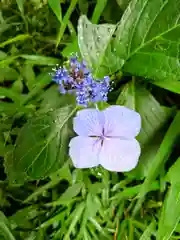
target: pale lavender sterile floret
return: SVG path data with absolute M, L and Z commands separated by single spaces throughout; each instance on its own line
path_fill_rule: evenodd
M 62 94 L 68 93 L 70 94 L 74 94 L 76 97 L 76 101 L 78 105 L 88 106 L 88 103 L 93 102 L 103 101 L 107 101 L 107 97 L 109 89 L 110 79 L 107 75 L 103 79 L 99 79 L 95 80 L 92 75 L 92 74 L 89 69 L 88 69 L 85 61 L 79 62 L 77 56 L 74 56 L 70 58 L 68 67 L 61 67 L 57 69 L 54 76 L 53 77 L 53 81 L 55 81 L 58 85 L 59 83 L 59 89 Z
M 85 109 L 77 112 L 77 116 L 74 118 L 73 125 L 74 131 L 79 135 L 71 139 L 69 146 L 69 154 L 75 167 L 80 168 L 89 168 L 94 167 L 100 165 L 107 169 L 111 171 L 122 172 L 130 171 L 137 165 L 141 150 L 140 146 L 138 142 L 135 138 L 139 133 L 141 128 L 141 119 L 140 115 L 136 112 L 125 107 L 121 106 L 110 106 L 110 107 L 102 111 L 95 109 Z

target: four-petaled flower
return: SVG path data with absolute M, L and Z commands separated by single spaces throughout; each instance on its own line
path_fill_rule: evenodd
M 75 132 L 79 135 L 71 139 L 69 146 L 69 154 L 75 167 L 78 168 L 89 168 L 94 167 L 100 165 L 106 169 L 111 171 L 122 172 L 129 171 L 134 168 L 137 164 L 141 151 L 140 146 L 138 142 L 135 138 L 140 132 L 141 124 L 141 119 L 140 115 L 136 112 L 125 107 L 121 106 L 110 106 L 110 107 L 102 111 L 95 109 L 86 109 L 78 111 L 77 115 L 74 119 L 73 126 Z

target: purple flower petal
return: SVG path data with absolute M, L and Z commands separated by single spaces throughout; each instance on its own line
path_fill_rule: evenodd
M 90 168 L 99 165 L 99 163 L 98 158 L 101 146 L 101 141 L 96 138 L 85 137 L 77 136 L 79 137 L 72 138 L 69 145 L 70 149 L 69 150 L 69 154 L 75 167 L 78 168 Z
M 105 136 L 114 137 L 118 137 L 133 138 L 139 134 L 141 126 L 141 118 L 139 114 L 139 113 L 122 106 L 112 106 L 103 111 L 103 112 L 105 119 L 104 128 L 104 132 Z
M 79 62 L 78 57 L 79 56 L 75 55 L 71 57 L 70 58 L 67 68 L 65 66 L 57 68 L 56 70 L 53 79 L 57 84 L 62 85 L 63 89 L 60 88 L 60 90 L 63 94 L 65 93 L 69 93 L 75 95 L 76 95 L 76 101 L 77 105 L 81 105 L 87 107 L 89 103 L 93 102 L 92 103 L 101 101 L 105 101 L 105 102 L 109 99 L 107 98 L 110 82 L 109 84 L 110 78 L 106 76 L 102 79 L 94 79 L 91 72 L 87 67 L 86 62 L 85 64 L 84 60 L 80 61 Z M 71 91 L 68 90 L 73 90 Z
M 103 143 L 99 157 L 99 161 L 101 165 L 105 168 L 110 171 L 123 172 L 129 171 L 131 170 L 137 165 L 141 150 L 138 141 L 135 139 L 129 140 L 125 140 L 118 138 L 112 138 L 108 139 L 104 139 Z
M 77 116 L 74 118 L 73 125 L 74 130 L 78 135 L 83 136 L 100 136 L 102 135 L 103 123 L 101 119 L 102 117 L 102 112 L 98 111 L 100 110 L 92 109 L 85 109 L 77 112 Z

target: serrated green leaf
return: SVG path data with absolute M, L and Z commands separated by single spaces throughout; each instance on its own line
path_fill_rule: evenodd
M 168 81 L 176 81 L 180 79 L 180 69 L 179 54 L 180 50 L 179 46 L 180 34 L 179 36 L 180 26 L 179 14 L 180 12 L 180 4 L 179 0 L 164 0 L 166 1 L 158 0 L 133 0 L 125 12 L 116 31 L 116 37 L 114 41 L 114 45 L 116 49 L 117 56 L 125 60 L 125 63 L 123 69 L 125 72 L 129 72 L 134 75 L 137 75 L 153 79 L 153 83 L 156 84 L 156 79 L 158 82 L 162 81 L 166 81 L 166 89 L 172 90 L 172 87 L 168 88 Z
M 110 43 L 113 32 L 114 34 L 115 28 L 117 26 L 110 24 L 103 24 L 99 25 L 93 24 L 88 20 L 86 16 L 85 17 L 84 15 L 80 17 L 78 25 L 78 42 L 80 50 L 82 56 L 86 61 L 88 63 L 89 67 L 93 69 L 95 74 L 101 76 L 103 76 L 111 71 L 114 72 L 118 69 L 120 69 L 120 67 L 125 62 L 118 59 L 119 61 L 115 57 L 112 52 L 111 49 Z
M 68 141 L 69 137 L 68 130 L 68 122 L 75 112 L 71 105 L 67 105 L 58 109 L 53 109 L 48 112 L 42 113 L 38 116 L 31 119 L 26 123 L 19 133 L 16 142 L 13 152 L 6 156 L 5 163 L 5 167 L 7 175 L 10 182 L 22 183 L 27 180 L 40 179 L 45 177 L 54 172 L 63 164 L 64 160 L 67 156 Z

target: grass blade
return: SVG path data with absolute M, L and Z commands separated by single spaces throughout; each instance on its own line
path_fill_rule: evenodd
M 62 22 L 59 33 L 57 39 L 56 48 L 57 48 L 63 36 L 69 20 L 72 13 L 78 1 L 79 0 L 72 0 L 68 9 L 62 21 Z
M 138 195 L 139 198 L 136 204 L 134 209 L 133 214 L 134 215 L 137 213 L 141 206 L 145 196 L 149 190 L 151 184 L 154 179 L 158 176 L 160 167 L 167 161 L 173 147 L 175 141 L 179 135 L 180 133 L 180 123 L 179 125 L 180 119 L 180 110 L 176 115 L 167 132 L 161 144 L 158 152 L 154 158 L 150 167 L 146 178 L 140 190 L 139 197 Z

